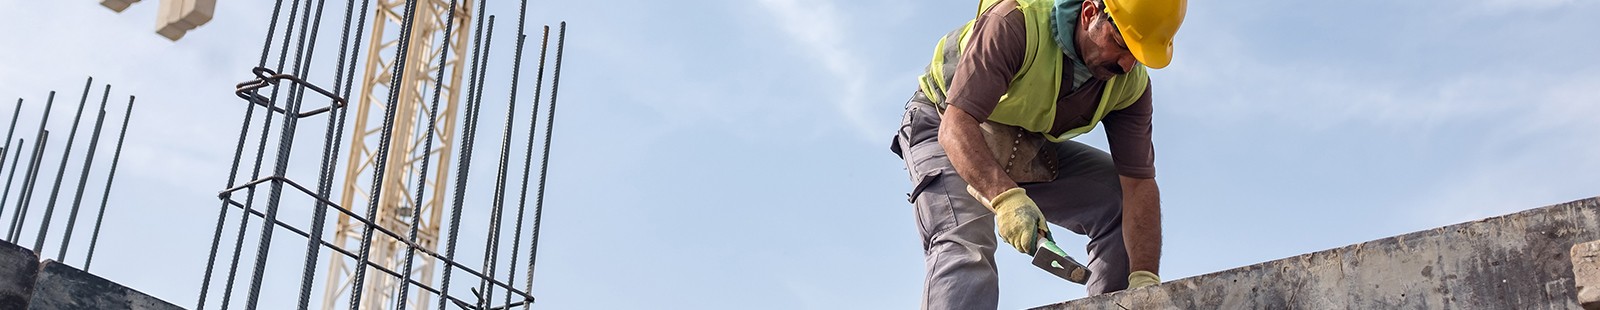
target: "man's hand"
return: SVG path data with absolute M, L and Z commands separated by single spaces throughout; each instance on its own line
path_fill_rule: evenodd
M 1133 289 L 1155 285 L 1160 283 L 1160 277 L 1151 272 L 1141 270 L 1130 273 L 1128 280 L 1129 282 L 1128 289 Z
M 1019 187 L 1007 190 L 992 199 L 986 199 L 974 188 L 969 186 L 968 191 L 984 205 L 994 211 L 996 215 L 997 227 L 1002 239 L 1022 253 L 1032 255 L 1037 248 L 1038 241 L 1042 234 L 1047 228 L 1043 215 L 1035 202 L 1025 194 L 1025 190 Z

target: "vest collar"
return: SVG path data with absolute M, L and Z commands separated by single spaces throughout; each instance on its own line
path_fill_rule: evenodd
M 1074 91 L 1092 76 L 1075 47 L 1073 35 L 1080 18 L 1083 0 L 1055 0 L 1055 5 L 1052 11 L 1054 15 L 1051 19 L 1051 28 L 1054 40 L 1072 64 L 1072 87 Z

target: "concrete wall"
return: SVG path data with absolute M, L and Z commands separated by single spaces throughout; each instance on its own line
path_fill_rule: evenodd
M 52 260 L 46 260 L 40 266 L 32 300 L 28 309 L 34 310 L 51 309 L 116 309 L 139 310 L 182 310 L 182 308 L 103 278 Z
M 1568 252 L 1574 244 L 1600 239 L 1600 198 L 1592 198 L 1413 233 L 1168 282 L 1157 286 L 1096 296 L 1037 308 L 1042 309 L 1580 309 L 1575 298 L 1573 267 Z
M 92 274 L 52 260 L 47 260 L 41 263 L 32 251 L 0 240 L 0 309 L 61 310 L 93 309 L 120 310 L 181 310 L 182 308 Z
M 27 307 L 31 298 L 39 262 L 37 257 L 31 250 L 6 242 L 0 241 L 0 309 L 23 309 Z

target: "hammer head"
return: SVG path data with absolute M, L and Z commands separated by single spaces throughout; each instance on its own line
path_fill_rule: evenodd
M 1082 284 L 1086 283 L 1091 273 L 1086 267 L 1068 256 L 1053 241 L 1048 238 L 1040 238 L 1039 243 L 1032 260 L 1032 264 L 1054 275 L 1074 283 Z

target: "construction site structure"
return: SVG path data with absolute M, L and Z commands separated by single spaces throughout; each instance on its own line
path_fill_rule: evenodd
M 417 243 L 427 250 L 437 250 L 442 212 L 445 204 L 447 181 L 450 176 L 450 160 L 456 140 L 457 117 L 472 14 L 472 1 L 460 1 L 451 15 L 449 0 L 418 0 L 413 13 L 407 61 L 399 71 L 403 73 L 392 124 L 384 124 L 382 119 L 396 65 L 394 49 L 404 34 L 406 0 L 376 0 L 372 13 L 372 29 L 359 89 L 359 99 L 351 112 L 354 122 L 339 205 L 360 214 L 367 208 L 377 208 L 377 217 L 372 220 L 382 227 L 395 231 L 407 231 L 414 213 L 419 215 Z M 324 309 L 339 309 L 352 286 L 355 264 L 344 257 L 330 255 L 322 305 Z M 393 305 L 398 291 L 399 279 L 377 273 L 368 273 L 360 309 L 378 309 Z M 393 270 L 400 270 L 406 244 L 393 238 L 377 236 L 372 240 L 371 261 Z M 385 165 L 378 204 L 368 206 L 371 169 L 375 168 L 381 133 L 385 125 L 393 127 L 393 137 L 389 142 L 390 155 Z M 335 228 L 332 244 L 343 249 L 361 241 L 364 225 L 341 212 Z M 438 97 L 441 101 L 432 136 L 427 135 L 429 96 L 435 83 L 433 72 L 446 72 Z M 424 283 L 432 282 L 437 261 L 432 256 L 419 256 L 412 277 Z M 429 169 L 429 181 L 421 186 L 434 189 L 420 201 L 414 201 L 410 191 L 420 169 Z M 427 305 L 430 297 L 427 291 L 417 290 L 412 305 Z M 444 36 L 446 23 L 454 23 L 447 52 L 438 38 Z M 419 156 L 405 156 L 425 147 L 429 139 L 436 140 Z M 442 68 L 430 60 L 437 59 L 441 53 L 448 53 Z M 432 165 L 424 168 L 417 163 L 430 156 Z

